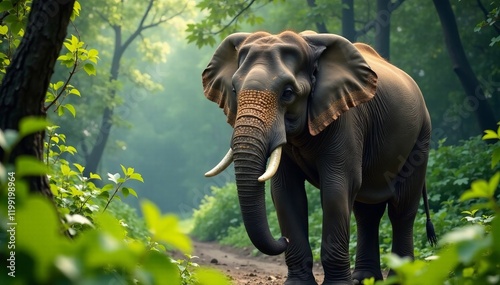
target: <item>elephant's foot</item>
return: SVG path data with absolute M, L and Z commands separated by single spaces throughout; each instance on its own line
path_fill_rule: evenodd
M 375 273 L 370 271 L 356 270 L 355 269 L 352 275 L 353 283 L 353 284 L 357 285 L 358 284 L 362 284 L 362 281 L 367 278 L 371 278 L 374 277 L 376 281 L 379 280 L 383 280 L 383 277 L 381 272 L 379 271 Z
M 354 283 L 351 281 L 329 281 L 325 280 L 322 284 L 323 285 L 351 285 Z
M 285 282 L 284 285 L 318 285 L 318 284 L 315 279 L 314 276 L 310 276 L 306 278 L 291 277 L 289 276 Z

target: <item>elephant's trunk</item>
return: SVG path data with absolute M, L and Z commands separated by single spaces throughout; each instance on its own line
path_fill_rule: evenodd
M 270 148 L 274 148 L 282 143 L 282 139 L 270 141 L 269 136 L 272 124 L 275 120 L 275 114 L 265 113 L 273 109 L 275 102 L 271 101 L 274 97 L 262 92 L 241 92 L 238 104 L 238 109 L 232 142 L 233 158 L 240 205 L 244 224 L 249 237 L 258 250 L 269 255 L 278 255 L 285 251 L 287 247 L 286 238 L 275 240 L 271 234 L 268 224 L 265 201 L 265 183 L 258 180 L 265 171 Z
M 285 251 L 287 246 L 287 241 L 283 238 L 276 241 L 270 233 L 267 217 L 265 199 L 265 183 L 257 180 L 265 170 L 266 156 L 255 155 L 252 150 L 254 146 L 240 146 L 235 148 L 234 159 L 235 173 L 239 199 L 243 221 L 247 232 L 250 239 L 257 249 L 263 253 L 269 255 L 278 255 Z

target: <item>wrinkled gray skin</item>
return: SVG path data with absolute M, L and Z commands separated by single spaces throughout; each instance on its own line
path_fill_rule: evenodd
M 413 257 L 413 225 L 420 199 L 425 191 L 425 176 L 431 128 L 429 116 L 421 93 L 415 82 L 405 73 L 384 60 L 369 46 L 362 44 L 352 44 L 340 36 L 307 32 L 299 34 L 287 31 L 275 36 L 262 32 L 250 34 L 240 33 L 229 35 L 218 48 L 203 75 L 204 92 L 207 98 L 217 103 L 224 111 L 234 129 L 231 145 L 242 217 L 249 237 L 256 247 L 265 254 L 275 255 L 284 252 L 288 269 L 287 284 L 317 284 L 312 273 L 312 256 L 308 238 L 307 202 L 304 185 L 306 180 L 320 189 L 323 212 L 323 227 L 321 259 L 325 274 L 324 284 L 352 284 L 369 277 L 382 278 L 380 263 L 378 234 L 379 222 L 386 208 L 393 228 L 392 251 L 400 256 Z M 279 167 L 271 182 L 272 195 L 283 237 L 276 241 L 270 234 L 265 210 L 264 184 L 256 179 L 265 172 L 268 155 L 279 146 L 284 147 Z M 358 238 L 355 268 L 351 275 L 349 257 L 349 223 L 351 211 L 355 214 Z

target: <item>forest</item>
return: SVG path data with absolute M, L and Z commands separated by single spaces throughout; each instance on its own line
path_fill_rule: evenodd
M 391 253 L 391 223 L 387 214 L 381 219 L 379 236 L 381 264 L 385 279 L 367 278 L 361 284 L 500 284 L 500 223 L 496 218 L 500 213 L 500 0 L 234 0 L 220 1 L 198 0 L 84 0 L 1 0 L 0 6 L 0 273 L 0 284 L 241 284 L 226 272 L 198 261 L 195 243 L 208 242 L 236 248 L 251 248 L 251 255 L 261 255 L 247 235 L 240 207 L 233 165 L 215 177 L 208 178 L 203 175 L 219 162 L 233 142 L 233 129 L 224 112 L 204 96 L 203 73 L 221 43 L 232 33 L 266 31 L 274 35 L 284 31 L 311 31 L 341 35 L 349 41 L 369 44 L 386 60 L 404 71 L 419 85 L 431 119 L 430 148 L 425 181 L 431 218 L 438 245 L 429 245 L 426 233 L 430 229 L 422 201 L 413 227 L 414 260 Z M 321 263 L 322 224 L 323 212 L 320 190 L 307 182 L 308 238 L 314 262 Z M 265 210 L 271 234 L 277 239 L 282 234 L 268 181 L 265 185 Z M 350 219 L 349 254 L 351 269 L 355 264 L 358 233 L 354 216 Z

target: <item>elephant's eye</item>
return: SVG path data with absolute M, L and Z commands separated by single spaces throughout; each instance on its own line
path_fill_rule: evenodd
M 233 95 L 236 95 L 236 91 L 234 87 L 232 87 L 232 91 Z
M 293 90 L 290 86 L 287 86 L 284 90 L 281 96 L 281 100 L 285 103 L 290 103 L 294 100 L 295 96 L 295 94 Z

